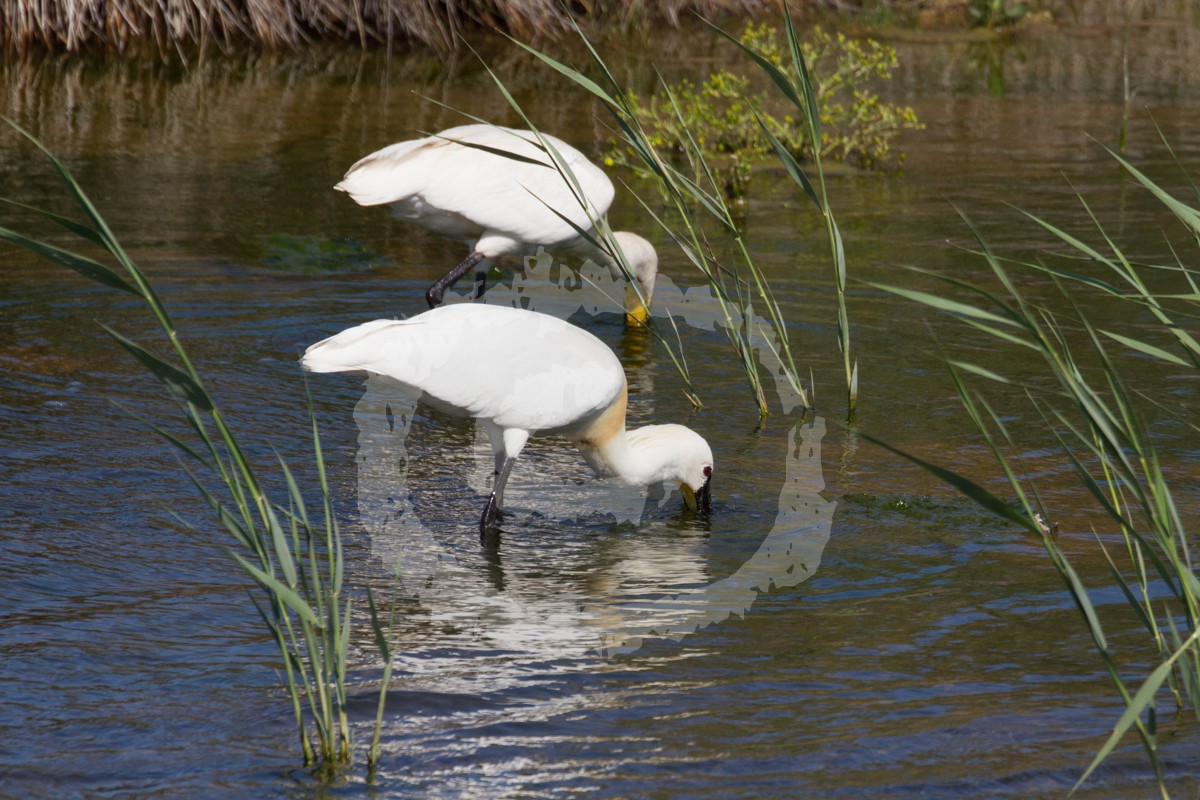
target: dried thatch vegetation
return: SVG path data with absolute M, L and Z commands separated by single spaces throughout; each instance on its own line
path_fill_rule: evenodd
M 683 13 L 693 10 L 706 15 L 730 11 L 745 12 L 763 8 L 765 0 L 665 0 L 651 4 L 636 0 L 581 0 L 572 4 L 555 0 L 0 0 L 0 42 L 8 52 L 39 48 L 71 52 L 106 50 L 120 52 L 228 49 L 248 45 L 274 50 L 296 49 L 316 41 L 353 41 L 364 47 L 374 44 L 414 43 L 445 51 L 455 49 L 468 31 L 495 29 L 526 39 L 557 35 L 568 28 L 570 17 L 628 24 L 650 16 L 675 23 Z

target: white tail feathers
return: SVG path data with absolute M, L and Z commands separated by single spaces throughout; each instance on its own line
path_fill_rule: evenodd
M 396 143 L 361 159 L 350 168 L 342 180 L 333 188 L 348 193 L 358 205 L 369 206 L 385 204 L 404 200 L 420 186 L 413 186 L 412 168 L 406 168 L 406 160 L 411 153 L 429 145 L 431 140 L 425 139 Z
M 393 326 L 406 325 L 404 320 L 384 320 L 369 321 L 309 346 L 300 361 L 302 367 L 308 371 L 320 373 L 347 372 L 371 370 L 371 362 L 378 361 L 378 346 L 373 342 L 364 342 L 371 334 Z

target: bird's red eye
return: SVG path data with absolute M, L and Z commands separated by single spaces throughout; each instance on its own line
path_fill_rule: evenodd
M 703 473 L 706 478 L 710 477 L 712 472 L 712 466 L 705 466 L 703 469 Z

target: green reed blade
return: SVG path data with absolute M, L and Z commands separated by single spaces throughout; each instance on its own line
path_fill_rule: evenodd
M 961 317 L 967 317 L 985 321 L 1000 325 L 1016 327 L 1017 323 L 1010 317 L 1000 315 L 984 310 L 972 305 L 927 292 L 886 284 L 871 282 L 864 282 L 865 284 L 881 291 L 918 302 L 935 309 L 948 312 Z
M 103 247 L 105 243 L 102 237 L 93 229 L 76 221 L 41 208 L 5 198 L 0 198 L 0 202 L 37 214 L 81 238 Z
M 514 38 L 508 37 L 514 43 L 539 59 L 556 71 L 565 76 L 610 106 L 615 106 L 619 105 L 617 100 L 592 80 L 578 71 L 537 50 Z
M 141 296 L 141 291 L 123 279 L 115 272 L 92 259 L 63 249 L 47 243 L 33 240 L 7 228 L 0 227 L 0 240 L 5 240 L 24 248 L 42 257 L 69 268 L 90 279 L 107 286 Z
M 950 359 L 948 363 L 953 367 L 960 370 L 999 384 L 1014 386 L 1020 385 L 1011 379 L 986 368 L 973 363 Z
M 276 459 L 286 483 L 289 500 L 292 510 L 288 515 L 295 518 L 305 529 L 311 529 L 302 493 L 293 473 L 289 466 L 280 454 L 276 452 Z
M 302 620 L 320 628 L 321 622 L 310 606 L 300 596 L 296 591 L 273 576 L 253 565 L 237 553 L 232 551 L 228 551 L 230 556 L 252 577 L 261 585 L 277 597 L 300 616 Z
M 808 106 L 799 96 L 789 77 L 780 70 L 776 65 L 753 49 L 714 23 L 702 17 L 701 19 L 719 34 L 737 46 L 759 66 L 775 84 L 782 94 L 787 98 L 799 109 L 806 112 Z
M 385 662 L 391 660 L 391 656 L 389 644 L 381 623 L 371 587 L 368 585 L 366 588 L 369 616 L 375 641 L 382 657 Z
M 337 647 L 335 653 L 337 668 L 335 672 L 337 685 L 342 698 L 342 705 L 344 705 L 344 696 L 345 692 L 344 683 L 347 664 L 347 657 L 349 650 L 349 642 L 352 629 L 352 611 L 353 603 L 347 598 L 344 602 L 343 616 L 338 629 Z M 331 613 L 332 617 L 336 618 L 336 613 Z
M 307 679 L 302 669 L 297 670 L 282 628 L 262 608 L 256 597 L 250 594 L 250 599 L 261 619 L 271 634 L 282 657 L 290 702 L 292 707 L 305 766 L 316 762 L 306 730 L 300 689 L 296 679 L 299 674 L 306 685 Z
M 161 437 L 182 453 L 208 470 L 215 472 L 217 467 L 209 458 L 145 415 L 113 399 L 109 399 L 108 402 L 124 413 Z
M 1038 532 L 1037 527 L 1024 516 L 983 487 L 961 474 L 934 464 L 860 431 L 858 435 L 867 441 L 909 461 L 934 475 L 946 483 L 952 486 L 990 512 L 1034 532 Z
M 1145 188 L 1196 234 L 1200 235 L 1200 212 L 1177 200 L 1129 162 L 1109 148 L 1105 148 L 1116 161 Z
M 1194 366 L 1193 363 L 1149 343 L 1129 337 L 1110 331 L 1101 330 L 1100 333 L 1132 349 L 1149 356 L 1181 366 L 1187 367 Z
M 819 210 L 823 210 L 822 203 L 811 183 L 808 179 L 796 158 L 778 138 L 769 129 L 756 110 L 754 116 L 764 136 L 769 142 L 777 157 L 784 166 L 788 174 L 802 189 Z
M 165 384 L 171 393 L 180 399 L 195 406 L 203 411 L 210 412 L 214 410 L 213 404 L 206 391 L 187 373 L 155 356 L 144 348 L 105 325 L 100 325 L 123 347 Z
M 165 311 L 155 293 L 136 266 L 124 251 L 114 235 L 87 195 L 59 159 L 39 140 L 10 118 L 0 114 L 0 118 L 40 150 L 48 159 L 55 170 L 91 223 L 93 229 L 105 247 L 131 276 L 138 289 L 138 293 L 144 297 L 164 328 L 170 329 L 171 325 Z
M 283 573 L 285 581 L 290 588 L 295 588 L 297 584 L 297 571 L 290 547 L 273 508 L 268 504 L 264 509 L 276 561 Z
M 1154 633 L 1158 627 L 1154 617 L 1145 608 L 1142 601 L 1132 590 L 1116 563 L 1111 557 L 1099 536 L 1096 536 L 1097 545 L 1105 556 L 1110 576 L 1114 585 L 1118 586 L 1128 605 L 1133 611 L 1138 620 L 1147 631 Z
M 1152 706 L 1156 694 L 1173 670 L 1175 662 L 1200 640 L 1200 629 L 1196 629 L 1171 656 L 1152 671 L 1128 704 L 1126 709 L 1115 725 L 1111 734 L 1085 772 L 1076 783 L 1072 790 L 1077 790 L 1113 750 L 1130 727 L 1138 723 L 1141 714 Z
M 812 144 L 813 162 L 818 181 L 819 191 L 805 178 L 797 181 L 816 204 L 824 219 L 831 260 L 834 270 L 838 304 L 837 317 L 838 345 L 842 356 L 847 392 L 848 414 L 853 417 L 858 401 L 858 365 L 851 352 L 851 330 L 846 299 L 847 265 L 841 232 L 830 207 L 821 156 L 820 111 L 812 80 L 793 25 L 790 11 L 785 4 L 784 9 L 787 36 L 799 84 L 799 92 L 792 79 L 769 59 L 712 23 L 707 23 L 725 38 L 733 42 L 761 68 L 784 95 L 803 115 Z M 792 170 L 794 159 L 780 155 L 786 168 L 795 180 L 804 173 Z M 778 155 L 783 149 L 766 130 L 769 142 Z M 786 342 L 781 319 L 772 317 L 781 334 L 781 341 Z
M 553 166 L 535 158 L 524 156 L 514 152 L 474 142 L 460 140 L 438 134 L 432 134 L 433 137 L 442 139 L 460 146 L 477 150 L 520 163 L 525 163 L 542 168 L 553 169 Z M 545 151 L 545 147 L 537 143 L 529 143 Z
M 40 140 L 9 117 L 0 115 L 0 119 L 9 125 L 41 151 L 49 160 L 63 182 L 72 194 L 76 202 L 90 219 L 94 230 L 104 246 L 109 249 L 119 249 L 115 238 L 102 218 L 80 186 L 62 163 Z

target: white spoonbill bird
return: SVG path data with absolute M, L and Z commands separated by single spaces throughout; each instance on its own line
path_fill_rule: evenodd
M 335 189 L 345 191 L 361 206 L 389 205 L 393 215 L 416 223 L 439 234 L 468 242 L 472 253 L 428 289 L 425 296 L 431 308 L 440 305 L 445 291 L 474 267 L 480 285 L 495 259 L 505 255 L 533 256 L 539 247 L 567 251 L 608 268 L 615 279 L 623 279 L 625 274 L 612 254 L 592 243 L 601 241 L 595 227 L 611 205 L 615 191 L 608 177 L 575 148 L 553 136 L 542 134 L 542 139 L 566 166 L 562 173 L 533 132 L 482 124 L 453 127 L 430 137 L 395 143 L 355 162 Z M 644 322 L 657 274 L 657 256 L 651 243 L 633 233 L 618 232 L 612 234 L 638 287 L 627 284 L 625 302 L 627 315 Z
M 439 307 L 404 320 L 376 320 L 356 326 L 310 346 L 301 359 L 302 367 L 313 372 L 369 372 L 392 378 L 417 393 L 424 402 L 448 414 L 476 419 L 485 429 L 495 457 L 494 489 L 480 519 L 480 535 L 486 537 L 502 514 L 503 492 L 514 463 L 531 434 L 556 432 L 572 439 L 595 474 L 642 486 L 668 481 L 678 482 L 688 508 L 709 511 L 713 453 L 704 438 L 681 424 L 650 425 L 627 432 L 625 425 L 627 389 L 624 369 L 610 348 L 590 333 L 554 316 L 508 307 L 461 303 Z

